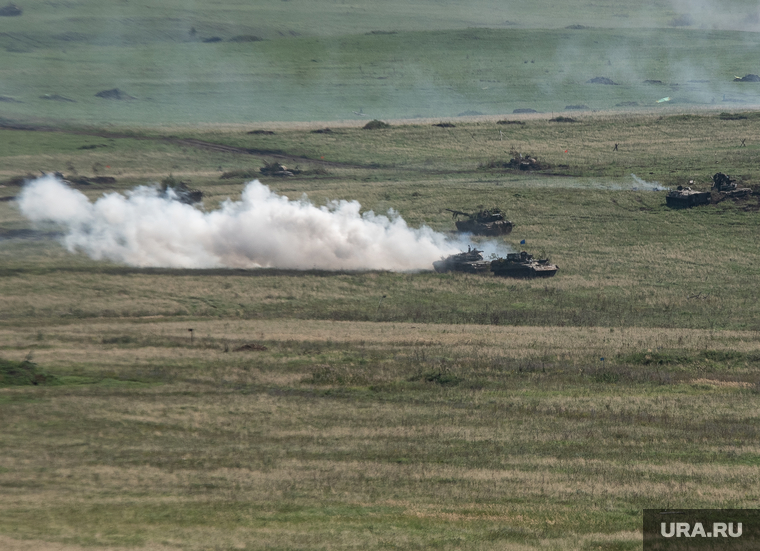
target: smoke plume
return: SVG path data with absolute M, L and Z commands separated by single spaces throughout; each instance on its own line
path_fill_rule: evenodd
M 371 212 L 360 213 L 360 204 L 355 201 L 333 201 L 325 206 L 317 207 L 304 198 L 296 202 L 276 194 L 258 181 L 247 183 L 240 201 L 225 200 L 217 210 L 206 212 L 160 195 L 154 187 L 139 187 L 125 194 L 109 193 L 92 202 L 84 195 L 49 174 L 25 186 L 19 200 L 20 211 L 34 223 L 55 222 L 65 229 L 64 244 L 69 251 L 82 251 L 94 259 L 105 259 L 140 267 L 207 268 L 217 267 L 248 268 L 266 267 L 340 270 L 383 269 L 396 271 L 430 269 L 434 260 L 463 250 L 469 241 L 453 241 L 425 226 L 418 229 L 410 228 L 402 218 L 392 211 L 386 216 Z M 501 252 L 497 244 L 490 244 L 487 252 Z
M 662 186 L 659 182 L 650 182 L 646 181 L 638 177 L 634 174 L 630 174 L 636 184 L 635 190 L 661 191 L 666 191 L 670 189 L 670 188 Z

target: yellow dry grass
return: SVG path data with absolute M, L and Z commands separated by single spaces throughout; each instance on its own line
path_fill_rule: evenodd
M 90 551 L 94 550 L 101 551 L 127 551 L 135 547 L 111 546 L 97 546 L 97 547 L 46 541 L 38 539 L 16 539 L 2 535 L 0 535 L 0 548 L 6 551 Z M 152 544 L 148 547 L 143 547 L 147 551 L 175 551 L 177 548 L 173 545 Z
M 122 320 L 98 319 L 37 327 L 46 337 L 64 342 L 73 340 L 78 341 L 76 345 L 46 352 L 43 347 L 34 354 L 85 355 L 89 353 L 82 347 L 93 346 L 107 351 L 112 359 L 118 361 L 119 356 L 168 357 L 196 356 L 206 361 L 221 351 L 190 347 L 188 328 L 193 327 L 196 341 L 211 339 L 214 343 L 260 341 L 287 342 L 292 341 L 331 342 L 349 345 L 418 347 L 435 346 L 457 349 L 463 353 L 502 354 L 511 357 L 526 357 L 537 353 L 558 355 L 585 356 L 605 351 L 608 355 L 634 350 L 643 351 L 661 349 L 697 350 L 702 349 L 756 352 L 760 346 L 760 332 L 659 328 L 557 327 L 528 327 L 379 322 L 353 322 L 310 320 L 217 320 L 153 321 L 157 316 L 148 316 L 140 320 Z M 156 336 L 183 342 L 188 346 L 166 350 L 152 348 L 133 350 L 104 346 L 95 342 L 100 337 L 114 335 L 137 337 Z M 21 348 L 38 343 L 37 334 L 24 327 L 0 327 L 0 344 Z

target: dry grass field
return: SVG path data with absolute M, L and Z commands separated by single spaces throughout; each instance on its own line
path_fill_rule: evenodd
M 67 252 L 59 242 L 61 228 L 31 226 L 12 201 L 0 201 L 0 545 L 15 550 L 154 549 L 549 549 L 618 550 L 641 549 L 641 509 L 661 507 L 755 507 L 760 495 L 757 398 L 760 387 L 760 310 L 755 291 L 757 276 L 758 197 L 680 211 L 667 209 L 660 188 L 694 179 L 703 188 L 718 169 L 757 185 L 757 117 L 729 120 L 717 111 L 692 115 L 583 115 L 576 124 L 526 116 L 523 125 L 496 125 L 498 119 L 456 120 L 453 129 L 417 124 L 370 132 L 347 124 L 317 135 L 307 126 L 273 126 L 274 135 L 247 134 L 251 127 L 136 129 L 0 130 L 6 149 L 0 160 L 1 196 L 16 196 L 21 189 L 9 179 L 38 170 L 116 177 L 116 183 L 78 186 L 90 199 L 175 176 L 205 191 L 203 209 L 210 213 L 227 196 L 237 201 L 247 177 L 219 178 L 225 172 L 258 170 L 264 160 L 278 160 L 306 171 L 289 179 L 260 178 L 290 199 L 354 199 L 378 213 L 393 207 L 410 223 L 452 234 L 451 209 L 500 205 L 516 226 L 503 244 L 548 254 L 561 267 L 557 277 L 538 281 L 424 272 L 135 268 Z M 492 161 L 508 161 L 511 150 L 534 154 L 549 167 L 534 173 L 484 167 Z M 250 153 L 214 150 L 179 139 L 250 149 Z
M 756 508 L 760 499 L 760 303 L 756 294 L 760 261 L 760 84 L 735 80 L 757 72 L 758 14 L 756 1 L 603 3 L 588 0 L 476 1 L 262 0 L 243 2 L 24 1 L 19 16 L 0 18 L 0 464 L 0 551 L 446 550 L 629 551 L 642 549 L 643 508 Z M 457 240 L 451 209 L 468 211 L 501 207 L 515 228 L 505 237 L 457 241 L 456 249 L 525 250 L 560 265 L 554 278 L 528 281 L 462 273 L 437 274 L 410 236 Z M 360 203 L 350 224 L 389 216 L 402 238 L 370 269 L 337 269 L 333 264 L 360 251 L 373 261 L 382 256 L 361 231 L 333 242 L 305 212 L 336 220 L 342 201 Z M 716 171 L 726 173 L 754 192 L 739 201 L 713 194 L 714 204 L 678 211 L 665 206 L 666 189 L 685 184 L 707 190 Z M 68 214 L 67 225 L 31 221 L 35 211 L 23 197 L 39 175 L 58 172 L 76 184 L 47 189 L 35 207 Z M 240 215 L 256 177 L 278 195 L 269 201 L 289 208 L 293 218 Z M 155 211 L 140 188 L 181 183 L 203 192 L 203 203 L 191 207 L 167 200 Z M 210 242 L 232 262 L 186 262 L 187 250 L 211 251 Z M 207 230 L 226 213 L 238 215 L 215 242 Z M 295 174 L 287 177 L 264 176 L 259 168 L 277 161 Z M 277 254 L 301 251 L 315 245 L 307 260 L 286 265 Z M 537 157 L 539 170 L 521 171 L 508 166 L 521 156 Z M 116 254 L 135 243 L 167 257 Z M 417 257 L 396 270 L 387 265 L 411 249 Z M 77 231 L 92 240 L 66 247 Z M 375 118 L 391 126 L 372 130 L 363 127 Z
M 55 385 L 5 388 L 0 393 L 3 414 L 2 527 L 9 548 L 104 548 L 263 549 L 320 548 L 639 549 L 642 507 L 749 507 L 757 498 L 757 398 L 758 332 L 643 329 L 528 327 L 352 322 L 221 320 L 149 320 L 96 320 L 39 326 L 38 333 L 6 326 L 0 335 L 5 358 L 31 349 L 33 361 L 61 378 Z M 243 342 L 264 345 L 267 350 L 235 351 Z M 193 324 L 196 336 L 191 344 L 186 326 Z

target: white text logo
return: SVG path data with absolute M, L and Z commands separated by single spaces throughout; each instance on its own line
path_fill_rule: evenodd
M 712 531 L 706 532 L 702 523 L 696 523 L 692 526 L 688 523 L 674 523 L 661 523 L 661 535 L 667 538 L 674 537 L 740 537 L 742 534 L 742 523 L 736 523 L 736 530 L 734 530 L 734 523 L 713 523 L 712 527 Z

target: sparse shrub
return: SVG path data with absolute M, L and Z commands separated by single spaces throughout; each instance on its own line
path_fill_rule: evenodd
M 600 371 L 592 376 L 593 380 L 598 383 L 613 384 L 617 384 L 620 380 L 620 374 L 610 371 Z
M 236 170 L 224 172 L 220 177 L 220 179 L 229 179 L 238 178 L 243 179 L 256 178 L 259 174 L 258 169 L 244 169 L 242 170 Z
M 27 359 L 21 362 L 16 362 L 8 360 L 0 359 L 0 387 L 5 386 L 44 385 L 59 384 L 60 380 L 55 376 L 45 372 L 36 364 Z
M 263 41 L 263 38 L 253 35 L 236 35 L 229 39 L 228 38 L 228 42 L 236 42 L 240 43 L 247 42 L 252 42 Z
M 745 120 L 749 118 L 745 115 L 725 112 L 721 112 L 718 117 L 719 119 L 724 120 Z
M 132 344 L 133 340 L 131 336 L 125 335 L 120 335 L 122 336 L 108 337 L 102 339 L 102 344 L 114 344 L 121 345 Z
M 704 117 L 699 115 L 685 114 L 681 114 L 679 115 L 674 115 L 667 117 L 667 121 L 681 121 L 685 122 L 694 121 L 701 121 Z
M 386 129 L 392 126 L 382 121 L 376 119 L 367 123 L 363 128 L 364 129 L 372 130 L 379 129 Z
M 411 382 L 420 381 L 437 384 L 443 386 L 457 386 L 464 380 L 445 369 L 440 369 L 423 373 L 418 373 L 408 379 Z
M 705 359 L 710 360 L 716 362 L 720 362 L 735 361 L 744 359 L 745 354 L 737 351 L 731 350 L 705 350 L 704 355 Z

